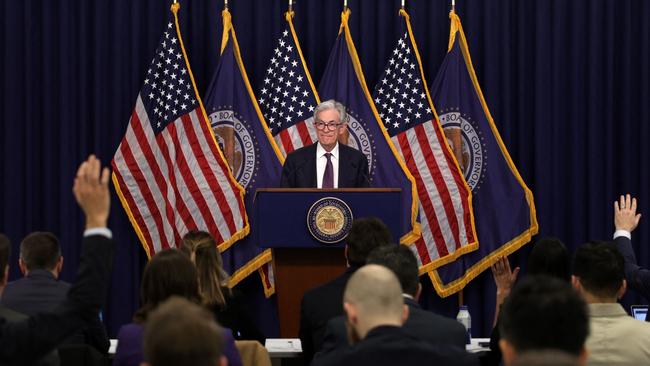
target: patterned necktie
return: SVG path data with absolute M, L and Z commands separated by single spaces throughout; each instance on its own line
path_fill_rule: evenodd
M 325 158 L 326 156 L 327 160 L 323 176 L 322 187 L 323 188 L 334 188 L 333 169 L 333 165 L 331 161 L 331 158 L 332 154 L 328 152 L 329 153 L 325 153 Z

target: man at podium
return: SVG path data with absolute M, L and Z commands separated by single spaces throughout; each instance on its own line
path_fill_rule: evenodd
M 329 100 L 319 104 L 314 110 L 314 125 L 318 139 L 316 143 L 298 149 L 288 155 L 284 164 L 281 179 L 281 187 L 286 188 L 356 188 L 370 187 L 369 178 L 368 161 L 364 154 L 353 148 L 339 142 L 339 138 L 343 138 L 346 134 L 348 117 L 344 106 L 334 100 Z

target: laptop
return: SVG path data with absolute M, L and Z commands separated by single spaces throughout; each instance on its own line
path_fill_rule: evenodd
M 639 320 L 644 321 L 646 320 L 646 316 L 648 312 L 648 305 L 632 305 L 631 308 L 632 315 L 635 319 Z

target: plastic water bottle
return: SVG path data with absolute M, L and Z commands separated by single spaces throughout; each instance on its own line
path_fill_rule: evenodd
M 457 315 L 457 321 L 459 322 L 465 327 L 466 331 L 466 344 L 470 344 L 471 342 L 471 316 L 469 312 L 468 307 L 465 305 L 461 305 L 459 311 Z

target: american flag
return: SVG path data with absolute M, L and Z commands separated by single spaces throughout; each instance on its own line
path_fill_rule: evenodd
M 259 104 L 268 123 L 275 140 L 283 155 L 285 156 L 294 150 L 314 143 L 317 139 L 315 130 L 313 126 L 313 111 L 318 102 L 318 97 L 302 54 L 292 23 L 293 12 L 288 12 L 285 16 L 287 24 L 274 49 L 270 64 L 266 71 L 264 83 L 259 93 Z
M 391 54 L 386 68 L 376 87 L 373 97 L 382 119 L 395 146 L 416 181 L 420 205 L 419 209 L 422 235 L 411 247 L 418 256 L 421 273 L 425 273 L 453 260 L 460 255 L 477 248 L 471 208 L 471 192 L 464 180 L 461 172 L 444 140 L 444 135 L 433 109 L 432 103 L 426 87 L 416 47 L 413 40 L 407 13 L 403 10 L 399 12 L 405 19 L 405 30 Z
M 210 232 L 219 243 L 232 241 L 246 234 L 249 228 L 243 202 L 243 191 L 233 178 L 217 146 L 201 102 L 196 91 L 182 44 L 176 13 L 179 7 L 173 6 L 174 18 L 167 25 L 136 101 L 126 133 L 119 146 L 112 161 L 114 184 L 124 207 L 148 255 L 152 255 L 161 250 L 176 246 L 182 236 L 189 230 L 198 229 Z

